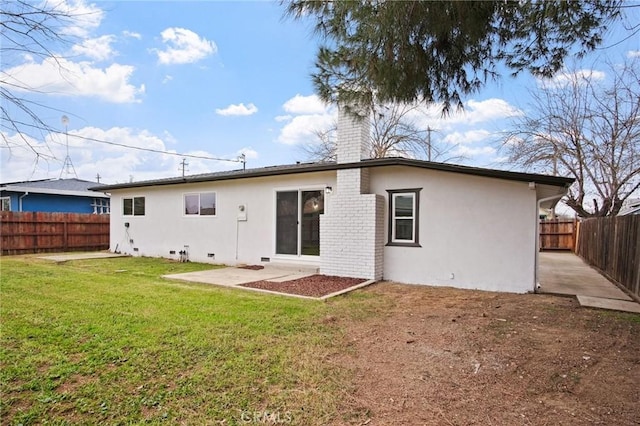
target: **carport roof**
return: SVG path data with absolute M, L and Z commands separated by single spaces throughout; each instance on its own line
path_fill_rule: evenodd
M 404 166 L 486 177 L 534 183 L 549 186 L 566 188 L 575 181 L 571 178 L 500 170 L 426 161 L 395 157 L 390 158 L 370 159 L 349 163 L 322 162 L 310 163 L 300 163 L 241 170 L 224 171 L 180 177 L 176 177 L 93 187 L 88 189 L 104 192 L 112 190 L 192 183 L 285 175 L 357 168 L 368 168 L 390 166 Z

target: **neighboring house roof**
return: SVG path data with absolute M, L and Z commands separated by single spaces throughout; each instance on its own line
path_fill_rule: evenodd
M 108 195 L 96 193 L 104 185 L 94 182 L 72 178 L 70 179 L 54 179 L 14 182 L 0 184 L 0 191 L 39 193 L 43 194 L 62 195 L 92 197 L 99 197 L 108 198 Z
M 560 177 L 473 167 L 451 164 L 431 162 L 411 159 L 393 157 L 391 158 L 369 159 L 353 163 L 320 162 L 316 163 L 301 163 L 266 167 L 251 169 L 226 171 L 186 176 L 117 184 L 88 188 L 92 190 L 106 191 L 121 189 L 203 182 L 295 174 L 356 168 L 366 168 L 388 166 L 405 166 L 487 177 L 526 182 L 533 182 L 540 184 L 566 188 L 574 182 L 573 178 Z
M 635 200 L 631 200 L 624 205 L 621 209 L 618 214 L 618 216 L 632 215 L 636 214 L 640 214 L 640 199 L 633 199 Z

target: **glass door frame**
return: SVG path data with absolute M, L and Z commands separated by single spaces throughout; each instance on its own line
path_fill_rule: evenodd
M 323 209 L 320 214 L 326 213 L 327 207 L 325 192 L 326 185 L 311 185 L 309 186 L 285 187 L 274 189 L 274 198 L 273 242 L 274 257 L 284 259 L 306 260 L 319 262 L 319 255 L 306 255 L 302 254 L 302 223 L 303 219 L 302 192 L 319 191 L 323 201 Z M 278 193 L 283 192 L 297 192 L 297 211 L 298 215 L 296 232 L 297 244 L 297 254 L 288 254 L 278 253 L 278 228 L 277 224 L 278 218 Z

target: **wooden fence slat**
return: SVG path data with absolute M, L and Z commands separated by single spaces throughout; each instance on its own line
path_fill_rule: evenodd
M 580 222 L 580 231 L 576 249 L 576 253 L 588 263 L 598 269 L 605 275 L 619 284 L 640 300 L 640 214 L 614 217 L 592 218 Z
M 104 250 L 109 248 L 109 215 L 103 215 L 68 213 L 22 212 L 4 212 L 0 213 L 0 251 L 1 255 L 73 250 Z
M 574 220 L 540 220 L 539 235 L 540 242 L 539 244 L 540 250 L 569 250 L 573 251 L 575 248 L 575 239 L 577 222 Z

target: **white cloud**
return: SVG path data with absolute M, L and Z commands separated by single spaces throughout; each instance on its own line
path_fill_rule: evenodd
M 66 26 L 61 29 L 61 33 L 83 38 L 88 36 L 91 31 L 99 27 L 104 16 L 104 11 L 94 4 L 88 4 L 83 0 L 75 0 L 67 1 L 63 0 L 56 3 L 53 7 L 54 13 L 58 13 L 71 18 Z
M 90 62 L 71 62 L 61 57 L 45 58 L 42 63 L 28 63 L 5 70 L 4 83 L 14 86 L 12 90 L 33 90 L 53 95 L 78 96 L 97 97 L 108 102 L 119 103 L 140 102 L 138 96 L 144 93 L 145 89 L 144 84 L 137 88 L 129 82 L 135 68 L 128 65 L 122 65 L 115 63 L 104 69 L 94 67 Z
M 102 183 L 129 182 L 131 175 L 135 181 L 177 176 L 181 174 L 180 163 L 184 157 L 188 163 L 187 174 L 197 174 L 220 170 L 238 169 L 238 162 L 218 161 L 145 151 L 109 144 L 114 143 L 135 147 L 175 153 L 175 149 L 168 149 L 169 144 L 175 145 L 170 135 L 159 136 L 148 131 L 121 127 L 114 127 L 107 130 L 93 127 L 87 127 L 69 131 L 69 154 L 79 179 L 95 180 L 96 174 L 100 174 Z M 2 137 L 8 144 L 0 149 L 0 178 L 2 182 L 59 177 L 66 151 L 65 136 L 57 133 L 47 135 L 41 142 L 24 135 L 10 135 L 3 132 Z M 235 160 L 240 152 L 245 152 L 247 158 L 258 158 L 258 153 L 249 146 L 224 157 Z M 190 150 L 180 154 L 215 158 L 220 156 L 203 150 Z M 34 150 L 44 154 L 44 156 L 35 155 Z M 26 145 L 25 138 L 33 148 Z
M 481 141 L 485 140 L 491 136 L 491 132 L 484 129 L 476 129 L 468 131 L 460 132 L 456 131 L 448 134 L 443 138 L 443 142 L 454 145 L 465 144 L 470 144 Z
M 544 79 L 537 79 L 538 86 L 544 88 L 560 88 L 572 83 L 580 83 L 588 81 L 601 81 L 605 79 L 606 75 L 604 72 L 596 70 L 582 69 L 574 72 L 562 71 L 555 74 L 552 78 Z
M 192 31 L 182 28 L 173 27 L 165 29 L 161 34 L 162 41 L 167 46 L 165 50 L 155 50 L 158 56 L 158 59 L 161 64 L 184 64 L 196 62 L 208 56 L 217 52 L 217 46 L 213 41 L 209 41 Z
M 317 140 L 316 132 L 327 130 L 334 124 L 337 119 L 337 109 L 333 106 L 325 104 L 315 95 L 303 96 L 297 93 L 294 97 L 288 100 L 283 105 L 283 109 L 289 114 L 276 116 L 274 120 L 284 124 L 279 133 L 277 141 L 287 145 L 306 144 L 311 143 Z
M 493 98 L 481 101 L 470 100 L 465 103 L 465 112 L 459 113 L 469 120 L 466 122 L 474 124 L 486 122 L 494 120 L 518 116 L 524 114 L 519 109 L 511 105 L 503 99 Z
M 317 95 L 303 96 L 297 93 L 295 96 L 284 103 L 283 108 L 287 113 L 296 115 L 305 114 L 323 114 L 327 109 L 326 104 L 320 100 L 320 99 Z
M 477 147 L 471 147 L 460 145 L 453 151 L 453 155 L 466 157 L 468 159 L 479 156 L 484 155 L 492 155 L 497 152 L 495 148 L 489 146 Z
M 315 132 L 329 129 L 337 118 L 331 114 L 313 114 L 311 115 L 301 115 L 295 117 L 282 128 L 278 137 L 278 141 L 288 145 L 303 144 L 311 142 L 316 139 Z
M 242 103 L 238 104 L 232 104 L 227 107 L 223 109 L 217 109 L 215 110 L 218 115 L 227 116 L 246 116 L 254 114 L 258 112 L 258 108 L 252 103 L 250 103 L 246 106 Z
M 115 40 L 115 36 L 111 35 L 104 35 L 97 38 L 86 39 L 80 44 L 75 44 L 72 48 L 73 53 L 85 56 L 95 60 L 102 61 L 111 58 L 116 52 L 112 49 L 111 45 Z
M 165 84 L 171 81 L 172 79 L 173 81 L 173 76 L 169 75 L 166 75 L 162 81 L 162 84 Z
M 138 40 L 142 39 L 142 37 L 140 33 L 124 30 L 123 32 L 122 30 L 122 35 L 126 37 L 138 39 Z
M 259 157 L 258 152 L 251 147 L 244 147 L 237 151 L 237 155 L 239 156 L 243 154 L 244 154 L 246 159 L 256 159 Z
M 483 123 L 494 122 L 498 120 L 522 115 L 523 112 L 503 99 L 495 98 L 492 98 L 480 101 L 477 101 L 472 99 L 464 103 L 464 110 L 454 110 L 447 116 L 442 116 L 442 104 L 432 104 L 424 106 L 420 106 L 407 115 L 415 124 L 424 129 L 428 127 L 441 131 L 453 128 L 460 125 L 475 125 Z

